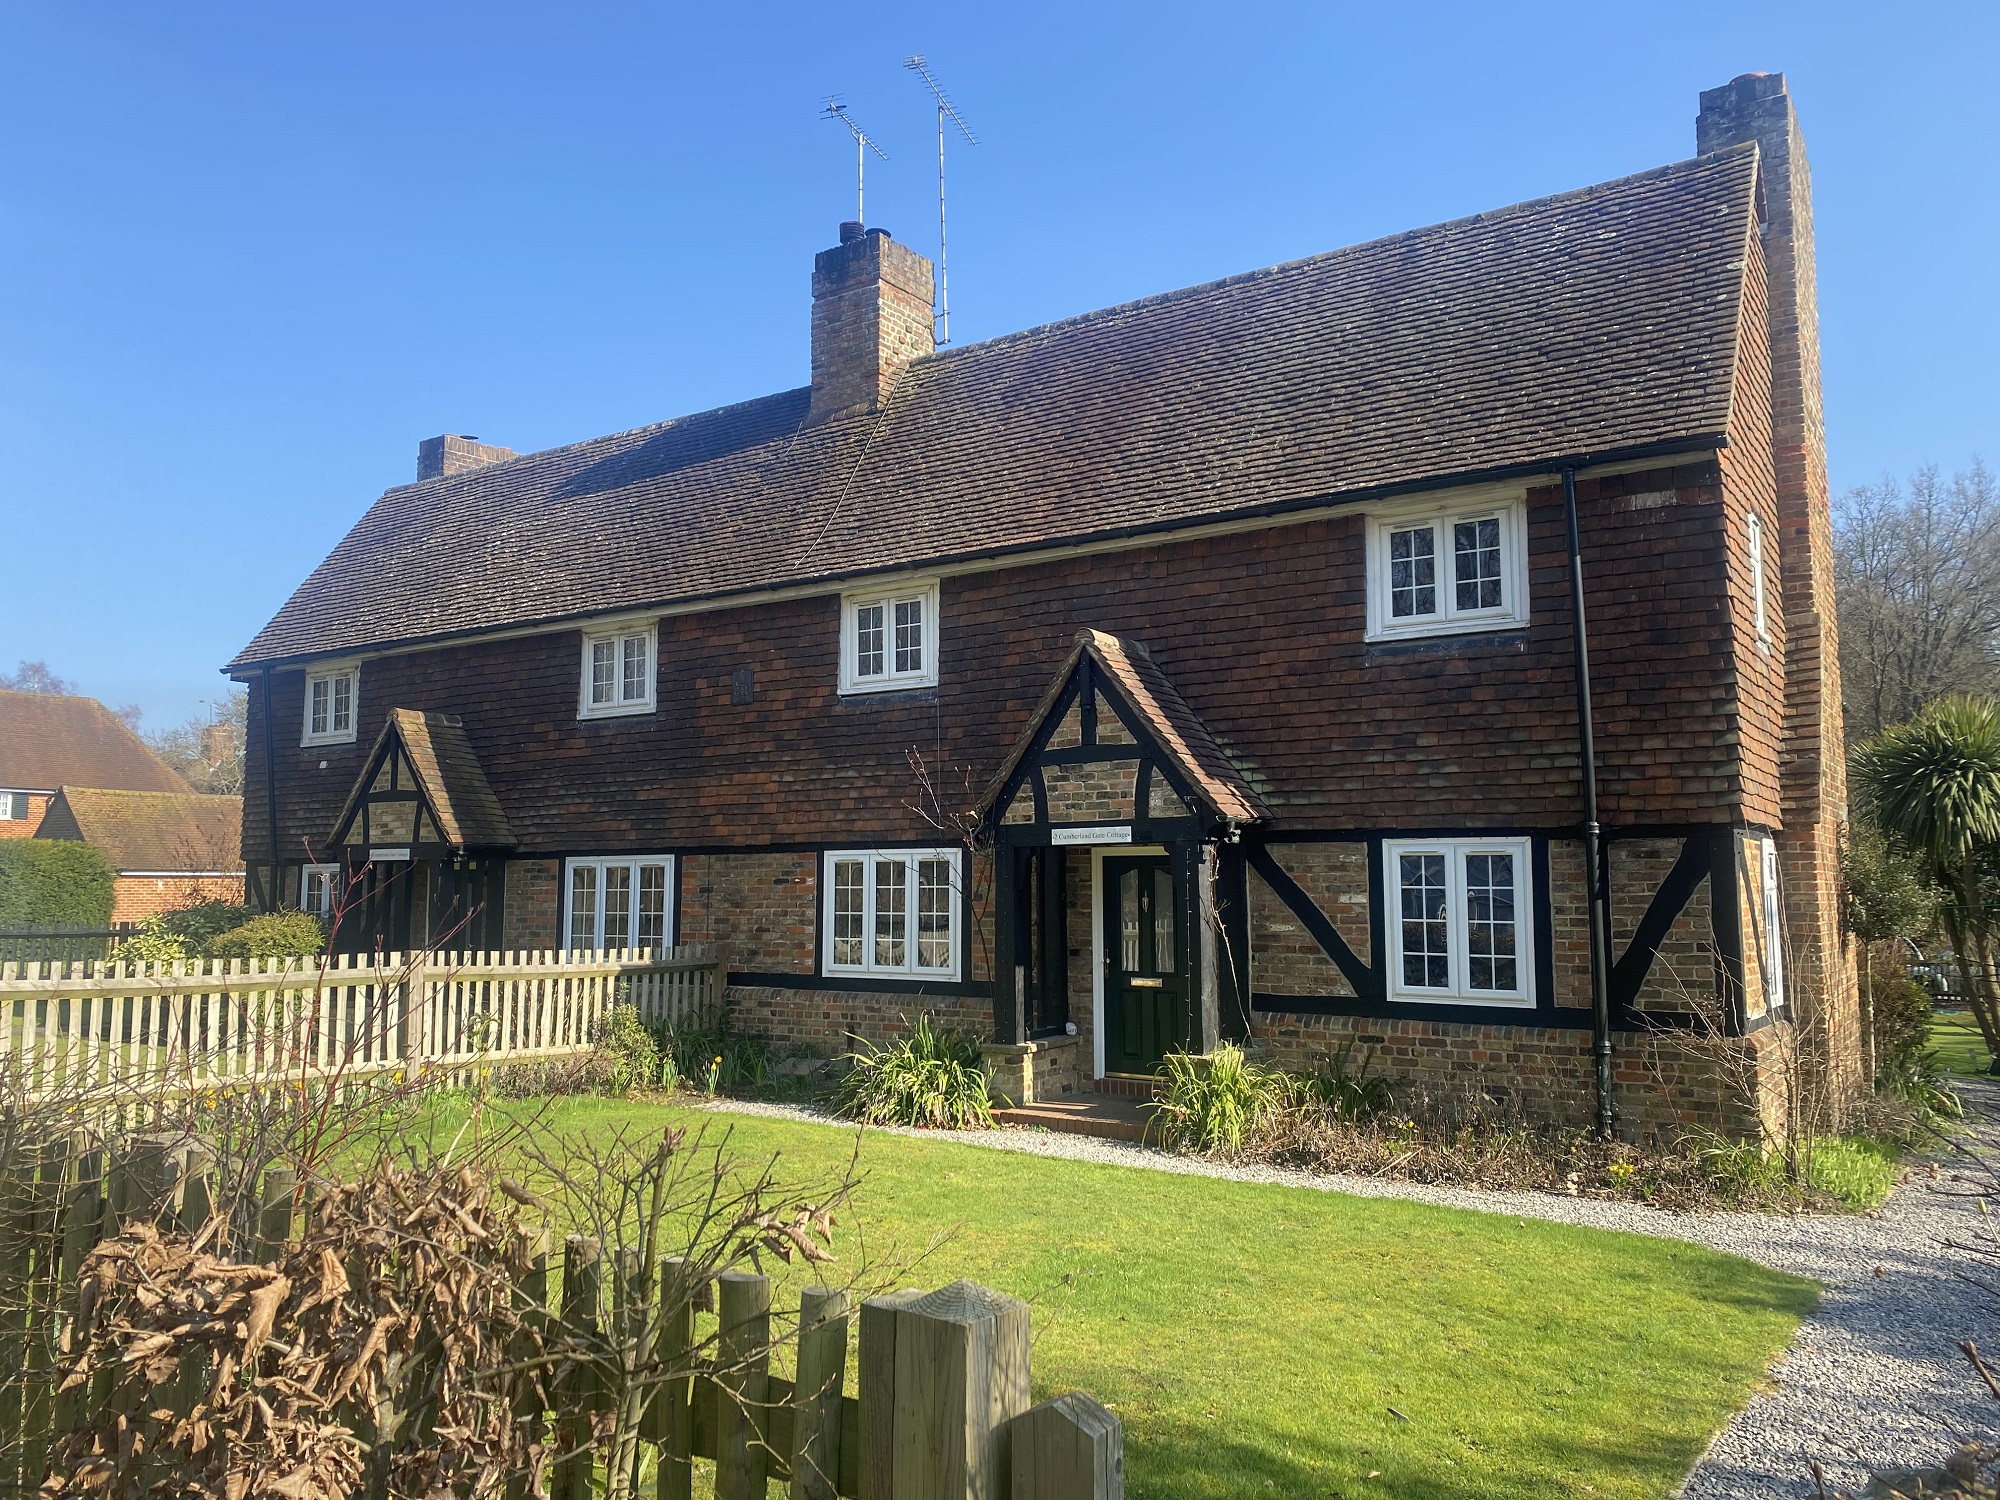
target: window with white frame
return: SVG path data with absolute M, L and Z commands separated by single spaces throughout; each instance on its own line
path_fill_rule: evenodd
M 1531 846 L 1527 839 L 1462 839 L 1384 842 L 1385 880 L 1390 904 L 1391 994 L 1398 999 L 1524 1005 L 1532 1005 Z
M 674 862 L 671 856 L 619 856 L 567 860 L 564 921 L 565 945 L 571 949 L 665 948 L 671 944 L 674 892 Z
M 1526 623 L 1528 617 L 1524 504 L 1517 501 L 1445 513 L 1397 513 L 1370 516 L 1368 523 L 1368 639 L 1375 640 L 1404 636 L 1466 632 Z
M 14 791 L 0 791 L 0 821 L 26 820 L 30 815 L 29 793 Z
M 895 690 L 933 685 L 937 682 L 938 585 L 932 580 L 883 591 L 850 594 L 843 597 L 840 691 L 846 693 Z
M 359 665 L 351 663 L 307 669 L 301 744 L 307 745 L 351 742 L 355 740 L 358 703 Z
M 1767 612 L 1767 587 L 1763 523 L 1760 515 L 1752 511 L 1747 518 L 1747 545 L 1749 558 L 1751 590 L 1755 630 L 1759 641 L 1768 643 L 1770 639 Z
M 824 856 L 824 972 L 829 975 L 874 975 L 955 980 L 959 973 L 960 850 L 952 849 L 841 851 Z
M 300 874 L 299 909 L 325 920 L 331 918 L 339 898 L 340 867 L 333 864 L 316 864 L 303 867 Z
M 585 631 L 583 638 L 579 710 L 580 717 L 597 717 L 651 712 L 655 706 L 657 627 L 651 623 Z
M 1778 855 L 1774 839 L 1764 837 L 1761 841 L 1761 890 L 1762 904 L 1761 961 L 1765 1007 L 1774 1011 L 1785 1004 L 1785 972 L 1783 952 L 1783 927 Z

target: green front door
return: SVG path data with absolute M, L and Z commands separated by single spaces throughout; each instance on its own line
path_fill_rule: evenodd
M 1151 1074 L 1167 1053 L 1188 1044 L 1186 925 L 1170 860 L 1164 856 L 1104 858 L 1105 1066 L 1107 1073 Z

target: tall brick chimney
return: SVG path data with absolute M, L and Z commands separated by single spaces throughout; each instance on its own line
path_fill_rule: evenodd
M 417 477 L 419 482 L 464 472 L 519 456 L 511 449 L 479 442 L 476 437 L 447 434 L 422 440 L 419 446 Z
M 910 360 L 935 352 L 932 308 L 934 267 L 928 259 L 894 241 L 886 231 L 848 222 L 841 225 L 839 246 L 817 254 L 813 274 L 811 335 L 812 391 L 809 420 L 816 423 L 842 414 L 879 409 Z
M 1780 787 L 1784 827 L 1778 838 L 1794 989 L 1819 1005 L 1835 1062 L 1854 1044 L 1848 1032 L 1859 1027 L 1854 973 L 1839 924 L 1839 848 L 1846 818 L 1845 758 L 1820 357 L 1811 184 L 1804 140 L 1783 73 L 1750 73 L 1700 95 L 1696 151 L 1705 154 L 1752 141 L 1759 147 L 1772 380 L 1773 451 L 1779 522 L 1780 579 L 1786 628 L 1786 716 Z

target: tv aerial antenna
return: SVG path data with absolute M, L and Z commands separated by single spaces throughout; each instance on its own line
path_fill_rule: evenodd
M 928 65 L 926 55 L 918 54 L 905 58 L 903 66 L 917 75 L 935 97 L 937 116 L 939 220 L 940 227 L 939 284 L 939 310 L 936 318 L 935 341 L 939 346 L 950 344 L 949 327 L 948 277 L 946 243 L 945 147 L 948 121 L 962 134 L 967 144 L 978 145 L 978 139 L 958 110 L 952 103 Z
M 887 157 L 876 142 L 849 113 L 838 95 L 831 95 L 826 100 L 821 117 L 838 120 L 848 129 L 856 144 L 857 195 L 856 222 L 865 224 L 864 205 L 865 171 L 866 154 L 871 151 L 881 160 L 888 161 Z

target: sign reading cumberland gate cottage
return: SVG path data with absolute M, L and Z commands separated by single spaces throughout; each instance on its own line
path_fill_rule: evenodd
M 344 885 L 352 943 L 547 948 L 713 942 L 727 964 L 733 1024 L 836 1053 L 925 1011 L 1018 1053 L 1025 1089 L 1120 1085 L 1171 1049 L 1249 1036 L 1290 1067 L 1368 1044 L 1384 1068 L 1583 1122 L 1595 1113 L 1598 1046 L 1647 1052 L 1606 1098 L 1626 1124 L 1755 1128 L 1770 1070 L 1713 1067 L 1672 1040 L 1713 1020 L 1752 1064 L 1812 1006 L 1836 1075 L 1855 1066 L 1856 1000 L 1837 922 L 1835 838 L 1844 795 L 1806 162 L 1784 78 L 1752 74 L 1703 95 L 1694 157 L 1632 176 L 960 348 L 932 347 L 932 266 L 882 229 L 849 223 L 812 264 L 811 380 L 797 389 L 535 454 L 444 436 L 425 444 L 418 482 L 388 490 L 230 667 L 251 689 L 244 851 L 263 902 L 290 905 Z M 1585 868 L 1585 791 L 1596 782 L 1602 868 Z

